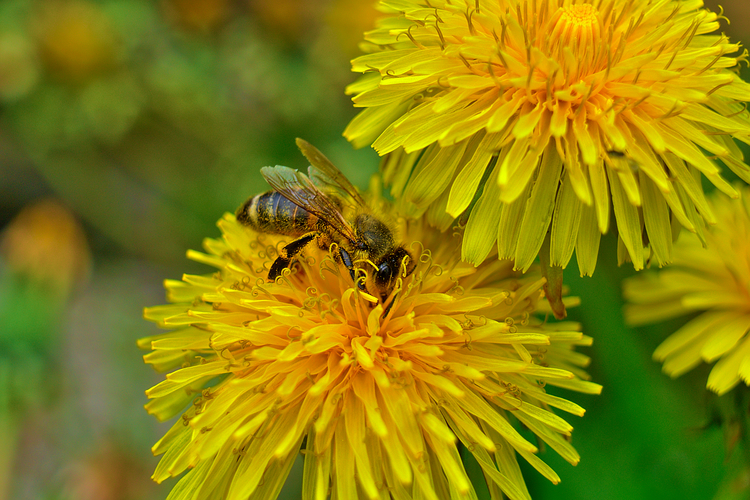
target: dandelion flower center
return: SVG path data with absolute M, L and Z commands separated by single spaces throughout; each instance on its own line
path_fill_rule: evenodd
M 580 56 L 585 56 L 588 51 L 594 47 L 596 43 L 600 42 L 600 22 L 597 11 L 592 4 L 580 4 L 569 6 L 561 7 L 551 21 L 552 31 L 550 37 L 550 44 L 553 48 L 559 45 L 558 52 L 564 47 L 571 47 Z
M 580 4 L 562 8 L 563 13 L 561 21 L 569 26 L 572 24 L 574 28 L 579 28 L 590 27 L 596 23 L 598 19 L 598 13 L 592 4 Z

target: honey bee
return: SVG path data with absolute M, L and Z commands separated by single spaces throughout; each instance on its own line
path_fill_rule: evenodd
M 374 215 L 358 191 L 334 165 L 316 148 L 299 137 L 295 142 L 311 165 L 306 175 L 294 169 L 281 166 L 261 168 L 261 173 L 273 190 L 249 198 L 236 212 L 237 221 L 259 232 L 284 235 L 296 238 L 281 249 L 280 254 L 271 265 L 267 280 L 273 281 L 296 260 L 302 251 L 314 240 L 321 249 L 327 250 L 335 243 L 335 258 L 347 268 L 353 281 L 363 290 L 377 296 L 384 303 L 392 291 L 404 263 L 403 277 L 410 275 L 415 269 L 413 257 L 404 246 L 396 243 L 393 231 L 381 219 Z M 372 272 L 366 272 L 366 263 L 371 267 Z

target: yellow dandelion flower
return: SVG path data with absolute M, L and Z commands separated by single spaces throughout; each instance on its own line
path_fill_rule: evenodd
M 576 404 L 547 392 L 545 385 L 598 394 L 600 386 L 587 381 L 582 368 L 589 359 L 572 348 L 591 343 L 574 323 L 546 323 L 533 314 L 549 311 L 541 292 L 542 279 L 535 271 L 523 276 L 501 260 L 477 267 L 460 261 L 459 245 L 448 243 L 452 236 L 436 232 L 421 221 L 399 221 L 397 231 L 410 246 L 418 261 L 415 271 L 396 285 L 390 310 L 354 285 L 347 270 L 326 252 L 311 244 L 300 259 L 273 282 L 266 282 L 269 266 L 280 250 L 282 237 L 256 233 L 226 214 L 219 224 L 223 237 L 204 241 L 206 253 L 188 252 L 189 258 L 216 268 L 213 274 L 166 281 L 170 304 L 149 308 L 144 316 L 170 331 L 140 341 L 140 347 L 153 349 L 144 360 L 166 374 L 167 379 L 147 391 L 147 410 L 163 421 L 181 413 L 181 418 L 152 449 L 163 456 L 152 478 L 159 482 L 187 471 L 171 492 L 170 499 L 271 499 L 277 496 L 298 453 L 304 455 L 303 499 L 476 498 L 457 448 L 459 441 L 475 456 L 485 473 L 493 498 L 529 499 L 516 456 L 520 455 L 552 482 L 560 479 L 535 453 L 538 447 L 518 432 L 524 426 L 574 465 L 580 458 L 569 441 L 572 426 L 552 411 L 553 407 L 578 416 L 585 411 Z
M 368 54 L 353 60 L 353 70 L 365 75 L 347 89 L 357 106 L 366 108 L 349 124 L 344 135 L 357 146 L 371 144 L 379 153 L 400 156 L 383 164 L 384 175 L 415 216 L 434 209 L 442 226 L 469 210 L 462 258 L 478 265 L 496 244 L 498 257 L 515 260 L 517 269 L 527 270 L 541 250 L 551 266 L 565 268 L 575 251 L 582 276 L 595 270 L 600 236 L 609 230 L 612 204 L 621 244 L 621 260 L 631 260 L 638 270 L 651 258 L 661 265 L 672 260 L 672 226 L 679 224 L 695 233 L 701 221 L 716 222 L 701 188 L 701 174 L 733 198 L 738 194 L 720 175 L 719 161 L 748 182 L 750 171 L 732 137 L 750 144 L 750 120 L 743 101 L 750 101 L 750 86 L 737 75 L 738 64 L 747 58 L 739 44 L 718 33 L 720 16 L 703 8 L 701 0 L 382 0 L 379 6 L 390 15 L 365 36 Z
M 709 201 L 719 223 L 706 231 L 707 249 L 692 235 L 683 234 L 674 246 L 675 261 L 673 265 L 656 273 L 640 275 L 629 279 L 624 283 L 624 294 L 629 303 L 624 310 L 628 323 L 637 325 L 657 322 L 665 319 L 692 314 L 693 318 L 663 342 L 654 353 L 654 358 L 664 363 L 663 370 L 673 378 L 686 372 L 702 362 L 716 362 L 709 375 L 706 387 L 719 394 L 724 394 L 742 381 L 750 386 L 750 336 L 746 335 L 750 328 L 750 188 L 741 188 L 741 200 L 730 200 L 716 195 Z

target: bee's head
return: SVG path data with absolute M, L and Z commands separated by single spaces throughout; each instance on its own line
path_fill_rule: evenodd
M 403 277 L 409 276 L 416 268 L 416 264 L 411 254 L 402 246 L 398 246 L 384 256 L 378 264 L 377 269 L 373 277 L 373 281 L 375 285 L 383 294 L 388 295 L 391 291 L 404 265 L 405 267 Z
M 358 215 L 354 221 L 354 228 L 357 235 L 357 240 L 354 245 L 359 250 L 367 252 L 368 256 L 376 260 L 380 259 L 381 261 L 389 256 L 388 251 L 393 248 L 394 242 L 393 234 L 389 227 L 379 219 L 371 214 L 364 213 Z

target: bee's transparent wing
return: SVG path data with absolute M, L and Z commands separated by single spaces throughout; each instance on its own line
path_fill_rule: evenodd
M 329 190 L 336 193 L 341 199 L 351 204 L 358 209 L 367 209 L 367 205 L 357 190 L 337 167 L 315 147 L 303 139 L 297 138 L 296 143 L 302 153 L 307 159 L 311 165 L 308 170 L 310 180 L 319 188 Z
M 321 219 L 330 225 L 343 236 L 350 241 L 355 241 L 356 237 L 353 229 L 341 213 L 340 208 L 333 200 L 324 193 L 304 174 L 296 170 L 283 166 L 261 167 L 261 173 L 271 187 L 293 203 Z

